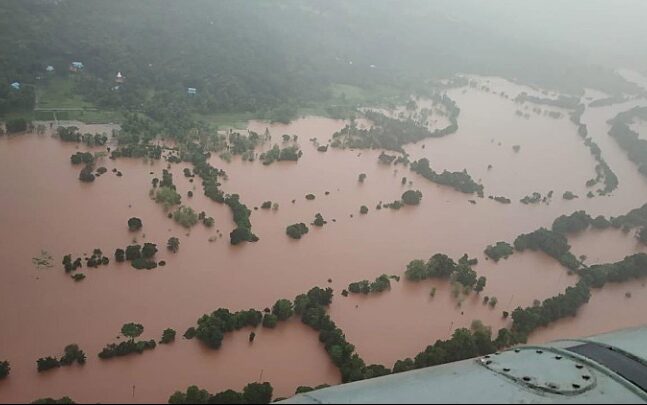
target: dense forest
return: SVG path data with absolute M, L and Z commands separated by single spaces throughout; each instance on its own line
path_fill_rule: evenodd
M 620 147 L 627 153 L 629 159 L 637 165 L 640 173 L 647 176 L 647 141 L 641 138 L 637 132 L 631 129 L 630 124 L 636 119 L 643 119 L 647 118 L 647 107 L 635 107 L 630 110 L 618 114 L 616 117 L 609 121 L 610 126 L 609 135 L 615 138 Z
M 544 87 L 580 94 L 584 87 L 596 87 L 613 94 L 639 91 L 609 69 L 587 65 L 574 55 L 552 52 L 528 42 L 517 41 L 497 26 L 474 27 L 469 23 L 471 10 L 446 1 L 434 2 L 411 1 L 404 4 L 382 1 L 245 2 L 200 0 L 192 2 L 158 1 L 118 2 L 67 0 L 7 0 L 0 11 L 0 113 L 32 107 L 34 100 L 34 84 L 38 78 L 65 77 L 72 61 L 83 62 L 84 68 L 74 78 L 74 90 L 99 108 L 142 110 L 154 118 L 162 115 L 179 116 L 187 111 L 201 113 L 249 112 L 285 120 L 297 113 L 297 107 L 312 106 L 326 99 L 328 107 L 344 102 L 347 94 L 333 91 L 335 83 L 374 90 L 394 87 L 407 92 L 430 80 L 448 77 L 458 72 L 501 75 Z M 122 72 L 125 82 L 115 87 L 116 72 Z M 8 86 L 15 81 L 24 84 L 18 92 Z M 457 25 L 455 16 L 463 16 L 465 23 Z M 189 87 L 197 90 L 195 95 L 186 94 Z M 452 47 L 445 46 L 447 38 L 452 39 Z M 47 66 L 53 66 L 54 72 L 46 73 Z M 424 47 L 420 47 L 420 38 L 425 38 Z

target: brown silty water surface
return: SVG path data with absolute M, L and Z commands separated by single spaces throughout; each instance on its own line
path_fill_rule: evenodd
M 529 89 L 492 78 L 479 78 L 497 91 L 455 89 L 448 92 L 461 109 L 458 132 L 442 139 L 431 139 L 405 147 L 413 158 L 428 157 L 434 170 L 467 170 L 476 179 L 482 179 L 486 195 L 504 195 L 514 201 L 508 206 L 483 198 L 470 205 L 473 197 L 429 182 L 405 168 L 378 165 L 379 151 L 333 150 L 318 153 L 308 139 L 316 137 L 323 145 L 345 122 L 308 116 L 286 126 L 252 122 L 249 128 L 262 133 L 268 126 L 275 142 L 285 133 L 298 135 L 304 155 L 298 162 L 278 162 L 268 166 L 235 158 L 229 164 L 214 156 L 211 163 L 228 173 L 223 190 L 241 194 L 241 200 L 252 209 L 267 200 L 279 203 L 279 210 L 253 210 L 251 221 L 260 242 L 232 247 L 227 237 L 234 225 L 228 208 L 204 198 L 198 179 L 193 185 L 181 173 L 186 164 L 173 165 L 174 180 L 185 204 L 216 218 L 212 229 L 199 225 L 188 231 L 176 225 L 148 195 L 152 177 L 159 177 L 166 163 L 124 159 L 100 162 L 110 170 L 90 185 L 77 181 L 80 168 L 71 166 L 69 158 L 78 148 L 47 136 L 27 135 L 0 139 L 0 224 L 0 251 L 3 261 L 0 277 L 0 358 L 12 362 L 12 375 L 0 384 L 0 401 L 30 401 L 39 397 L 67 395 L 80 402 L 165 402 L 174 391 L 195 384 L 214 393 L 227 388 L 240 389 L 250 381 L 271 381 L 277 396 L 290 396 L 298 385 L 338 384 L 339 376 L 313 331 L 294 320 L 271 331 L 258 329 L 255 344 L 248 344 L 248 329 L 227 336 L 218 352 L 207 349 L 196 341 L 186 341 L 179 336 L 203 314 L 221 307 L 237 310 L 271 306 L 278 298 L 292 298 L 314 286 L 331 286 L 338 293 L 351 282 L 372 279 L 384 273 L 402 275 L 408 261 L 442 252 L 458 259 L 464 252 L 480 260 L 475 270 L 489 279 L 482 296 L 470 296 L 458 303 L 447 284 L 432 281 L 414 285 L 402 280 L 380 296 L 336 298 L 329 312 L 367 363 L 379 362 L 391 366 L 395 360 L 414 355 L 424 347 L 477 319 L 496 329 L 506 325 L 500 313 L 557 294 L 577 280 L 543 253 L 519 253 L 497 264 L 485 260 L 482 251 L 488 244 L 550 225 L 555 217 L 583 208 L 592 215 L 618 215 L 647 202 L 647 184 L 608 134 L 606 120 L 638 102 L 586 110 L 583 119 L 621 183 L 613 196 L 587 199 L 585 181 L 594 176 L 595 162 L 567 118 L 554 119 L 529 111 L 529 120 L 515 115 L 518 104 L 497 94 L 502 90 L 511 97 Z M 541 330 L 537 339 L 555 338 L 553 331 L 582 335 L 647 322 L 643 312 L 619 319 L 615 314 L 645 295 L 636 290 L 628 302 L 624 291 L 637 286 L 619 286 L 621 299 L 612 294 L 615 287 L 599 291 L 576 319 L 564 321 L 565 328 Z M 125 264 L 114 264 L 96 269 L 83 269 L 87 279 L 77 284 L 64 274 L 60 261 L 67 252 L 79 256 L 100 247 L 107 256 L 135 239 L 159 244 L 158 260 L 167 260 L 166 267 L 140 272 Z M 96 355 L 106 343 L 114 342 L 122 324 L 135 321 L 145 325 L 144 339 L 159 339 L 163 328 L 176 328 L 179 341 L 143 354 L 101 362 Z M 586 233 L 570 240 L 577 254 L 587 254 L 590 262 L 617 258 L 638 250 L 630 235 L 598 236 Z M 37 374 L 34 362 L 40 357 L 60 354 L 69 343 L 77 343 L 89 354 L 88 364 Z M 404 175 L 424 194 L 421 205 L 395 211 L 374 209 L 378 202 L 397 200 L 408 187 L 400 183 Z M 301 241 L 292 241 L 285 234 L 285 226 L 297 222 L 311 222 L 318 212 L 329 222 L 321 229 L 313 227 Z M 517 200 L 536 190 L 543 194 L 555 190 L 552 203 L 526 207 Z M 45 250 L 54 257 L 54 268 L 37 270 L 30 260 Z M 170 235 L 180 237 L 181 249 L 175 256 L 162 249 Z M 144 220 L 144 230 L 132 235 L 125 221 L 134 215 Z M 480 303 L 485 295 L 499 298 L 495 310 Z M 581 196 L 574 201 L 562 201 L 561 194 L 568 189 Z M 358 215 L 361 204 L 370 207 L 368 215 Z M 110 172 L 113 166 L 125 174 L 121 178 Z M 359 185 L 358 174 L 367 173 L 367 180 Z M 317 195 L 313 202 L 303 198 L 308 192 Z M 213 241 L 218 229 L 226 236 Z

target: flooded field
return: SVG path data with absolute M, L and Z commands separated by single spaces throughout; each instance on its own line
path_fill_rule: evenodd
M 576 277 L 568 275 L 558 263 L 540 253 L 525 252 L 513 256 L 496 264 L 479 255 L 479 265 L 475 267 L 479 274 L 487 277 L 488 283 L 485 291 L 479 295 L 473 294 L 460 300 L 454 297 L 449 282 L 432 281 L 415 284 L 402 280 L 394 285 L 391 291 L 369 297 L 354 296 L 334 302 L 331 309 L 331 315 L 345 332 L 349 340 L 357 345 L 359 354 L 369 363 L 379 363 L 392 367 L 397 360 L 413 356 L 438 339 L 449 339 L 456 328 L 470 328 L 473 321 L 479 320 L 496 331 L 501 328 L 510 326 L 511 321 L 502 319 L 502 311 L 510 312 L 519 306 L 531 306 L 536 298 L 540 300 L 562 293 L 566 286 L 576 283 Z M 494 308 L 482 303 L 485 296 L 498 298 L 498 305 Z M 527 286 L 527 280 L 533 280 L 532 289 Z M 431 292 L 435 287 L 436 291 L 432 298 Z
M 486 245 L 549 225 L 558 216 L 582 209 L 593 215 L 618 215 L 647 202 L 647 183 L 608 133 L 607 119 L 644 101 L 587 109 L 582 119 L 620 183 L 617 190 L 607 197 L 586 198 L 586 181 L 595 175 L 595 162 L 564 111 L 562 118 L 552 118 L 512 100 L 520 92 L 551 96 L 495 78 L 480 78 L 484 88 L 456 88 L 447 92 L 460 108 L 459 131 L 444 138 L 426 140 L 404 147 L 413 160 L 426 156 L 435 170 L 466 170 L 485 186 L 485 195 L 509 197 L 513 203 L 506 205 L 484 198 L 471 205 L 472 196 L 430 182 L 403 167 L 378 165 L 379 150 L 335 150 L 319 153 L 309 138 L 325 144 L 346 122 L 318 117 L 304 117 L 284 126 L 251 121 L 249 129 L 262 133 L 267 127 L 277 144 L 283 134 L 297 135 L 304 156 L 297 162 L 277 162 L 268 166 L 235 158 L 229 163 L 214 155 L 210 163 L 227 171 L 224 192 L 237 193 L 252 212 L 253 231 L 261 241 L 232 247 L 227 236 L 234 226 L 229 208 L 204 197 L 199 182 L 191 183 L 181 172 L 188 164 L 173 165 L 171 170 L 183 203 L 216 219 L 213 229 L 198 225 L 188 231 L 173 222 L 149 196 L 152 178 L 159 177 L 167 162 L 104 158 L 99 164 L 109 170 L 90 185 L 78 181 L 79 167 L 70 165 L 70 154 L 87 148 L 36 134 L 0 138 L 0 170 L 3 190 L 0 196 L 0 254 L 3 259 L 0 282 L 0 357 L 12 361 L 12 378 L 0 382 L 0 401 L 30 401 L 39 397 L 67 395 L 81 402 L 158 402 L 193 383 L 214 393 L 228 388 L 239 389 L 252 381 L 271 381 L 277 397 L 290 396 L 299 385 L 339 384 L 340 376 L 312 330 L 293 320 L 271 331 L 258 328 L 256 341 L 249 345 L 247 329 L 228 335 L 219 351 L 208 350 L 196 341 L 184 340 L 138 355 L 103 362 L 95 356 L 105 344 L 114 342 L 122 324 L 135 321 L 145 326 L 144 339 L 159 339 L 164 328 L 175 328 L 181 336 L 201 315 L 221 307 L 236 310 L 270 307 L 279 297 L 291 299 L 314 286 L 331 286 L 337 292 L 329 313 L 367 363 L 383 363 L 389 367 L 399 358 L 413 356 L 437 339 L 449 338 L 453 330 L 479 319 L 495 330 L 508 324 L 500 314 L 559 293 L 578 280 L 544 253 L 518 253 L 496 264 L 486 260 L 482 252 Z M 425 259 L 440 251 L 457 259 L 465 253 L 480 260 L 475 270 L 489 279 L 485 291 L 457 302 L 446 283 L 431 281 L 413 285 L 402 279 L 391 291 L 368 297 L 343 297 L 338 294 L 352 282 L 388 274 L 402 275 L 410 259 Z M 535 341 L 578 336 L 647 323 L 645 294 L 639 282 L 597 290 L 576 319 L 563 320 L 531 337 Z M 79 256 L 100 247 L 108 257 L 134 240 L 157 243 L 166 266 L 151 271 L 137 270 L 124 263 L 83 270 L 88 278 L 78 284 L 65 275 L 60 262 L 64 254 Z M 588 264 L 617 260 L 633 252 L 647 250 L 621 231 L 586 232 L 570 239 L 575 255 L 586 255 Z M 41 357 L 60 354 L 69 343 L 78 343 L 88 354 L 88 365 L 37 374 L 35 360 Z M 311 223 L 318 212 L 329 222 L 321 229 L 315 227 L 300 241 L 287 238 L 285 227 L 296 222 Z M 410 187 L 424 194 L 420 206 L 375 210 L 377 203 L 395 201 Z M 550 204 L 522 205 L 519 199 L 536 191 L 544 194 L 555 191 Z M 43 250 L 54 257 L 54 267 L 37 270 L 31 262 Z M 176 255 L 162 249 L 171 235 L 181 238 L 181 248 Z M 133 216 L 143 219 L 144 228 L 133 235 L 125 222 Z M 280 204 L 278 210 L 253 210 L 267 200 Z M 500 301 L 495 309 L 481 303 L 486 294 Z M 112 127 L 90 126 L 89 132 L 111 132 Z M 567 190 L 580 196 L 570 202 L 561 198 Z M 368 215 L 358 215 L 361 205 L 369 206 Z M 357 182 L 360 172 L 368 176 L 364 183 Z M 317 197 L 311 202 L 304 198 L 309 192 Z M 113 167 L 123 173 L 123 178 L 112 174 Z M 403 175 L 414 183 L 402 186 Z

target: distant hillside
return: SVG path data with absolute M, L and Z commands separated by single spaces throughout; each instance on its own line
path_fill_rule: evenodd
M 515 34 L 467 17 L 468 7 L 454 7 L 452 2 L 362 0 L 276 1 L 206 1 L 137 0 L 133 1 L 68 0 L 4 0 L 0 10 L 0 113 L 14 107 L 29 106 L 30 93 L 19 104 L 7 85 L 15 80 L 30 83 L 51 64 L 60 76 L 72 61 L 83 61 L 85 72 L 76 79 L 75 90 L 96 106 L 111 108 L 154 109 L 156 105 L 173 105 L 199 113 L 253 112 L 292 107 L 300 103 L 327 99 L 331 83 L 342 83 L 367 88 L 384 84 L 409 89 L 432 77 L 446 77 L 458 72 L 494 74 L 576 94 L 585 87 L 596 87 L 608 92 L 633 91 L 633 87 L 608 69 L 582 65 L 577 56 L 545 49 L 515 39 Z M 115 76 L 118 71 L 124 74 L 126 82 L 115 91 Z M 188 87 L 197 89 L 198 97 L 185 97 Z

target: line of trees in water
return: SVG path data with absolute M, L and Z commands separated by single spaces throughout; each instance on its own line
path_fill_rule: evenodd
M 274 145 L 271 149 L 265 152 L 260 155 L 260 159 L 264 165 L 269 165 L 276 161 L 297 161 L 302 155 L 302 151 L 296 146 L 289 146 L 281 149 L 278 145 Z
M 123 325 L 121 329 L 121 335 L 129 339 L 118 344 L 114 343 L 107 344 L 97 356 L 104 361 L 112 358 L 126 356 L 135 353 L 140 354 L 147 350 L 153 350 L 157 345 L 154 340 L 142 341 L 135 340 L 143 333 L 144 329 L 143 325 L 135 323 L 129 323 Z
M 262 324 L 265 328 L 273 328 L 277 322 L 286 321 L 293 316 L 298 316 L 303 323 L 319 333 L 319 339 L 324 345 L 326 351 L 335 365 L 339 368 L 343 382 L 355 381 L 387 374 L 391 371 L 380 365 L 367 366 L 355 351 L 354 346 L 347 341 L 343 333 L 330 318 L 326 312 L 328 307 L 332 303 L 333 293 L 331 288 L 323 289 L 316 287 L 306 293 L 298 296 L 292 301 L 283 299 L 278 301 L 271 310 L 267 308 L 264 315 L 259 311 L 253 309 L 231 313 L 227 310 L 222 308 L 209 315 L 205 315 L 198 320 L 198 325 L 188 329 L 184 336 L 189 339 L 196 338 L 212 349 L 219 349 L 225 334 L 248 327 L 255 328 Z
M 155 256 L 158 251 L 157 244 L 147 242 L 142 245 L 136 244 L 127 246 L 125 250 L 120 248 L 115 250 L 115 260 L 119 263 L 127 261 L 131 264 L 132 267 L 139 270 L 144 269 L 150 270 L 158 267 L 158 264 L 162 265 L 166 264 L 161 261 L 159 263 L 155 260 Z
M 449 340 L 438 340 L 412 359 L 408 358 L 396 361 L 392 370 L 380 365 L 367 366 L 326 312 L 333 299 L 333 289 L 312 288 L 308 293 L 297 296 L 294 301 L 279 299 L 271 309 L 267 308 L 264 315 L 258 310 L 240 311 L 232 314 L 227 309 L 220 309 L 199 319 L 197 327 L 188 329 L 184 336 L 190 339 L 196 337 L 209 347 L 216 349 L 220 348 L 224 334 L 247 327 L 274 327 L 278 321 L 286 321 L 296 315 L 306 325 L 319 332 L 319 337 L 332 361 L 340 370 L 343 383 L 359 380 L 486 355 L 513 345 L 526 342 L 530 334 L 537 329 L 564 318 L 575 316 L 579 308 L 590 300 L 591 288 L 600 288 L 610 282 L 622 282 L 637 278 L 647 277 L 647 254 L 638 253 L 615 263 L 597 265 L 577 270 L 582 279 L 574 286 L 566 288 L 565 292 L 525 308 L 518 307 L 511 313 L 512 323 L 510 328 L 500 329 L 495 338 L 489 329 L 476 320 L 470 329 L 457 329 Z M 432 277 L 448 278 L 462 273 L 466 275 L 467 285 L 474 285 L 475 273 L 466 270 L 477 262 L 465 256 L 456 263 L 446 255 L 436 254 L 427 263 L 415 260 L 408 264 L 405 276 L 410 280 L 420 280 Z M 550 231 L 542 228 L 533 233 L 522 235 L 523 248 L 540 249 L 560 260 L 570 248 L 560 231 Z M 121 344 L 107 346 L 107 352 L 116 355 L 120 353 L 141 352 L 155 343 L 139 342 L 133 345 L 134 339 L 143 332 L 143 326 L 136 324 L 126 324 L 121 332 L 132 340 Z M 647 222 L 647 205 L 606 222 L 615 226 L 644 226 Z M 216 400 L 211 394 L 192 386 L 186 393 L 176 392 L 170 399 L 171 403 L 203 403 Z M 219 397 L 247 401 L 244 393 L 228 390 Z M 257 388 L 264 395 L 262 403 L 257 397 L 258 404 L 271 401 L 271 385 Z M 585 218 L 591 218 L 579 212 L 557 222 L 572 221 L 578 224 Z M 299 387 L 304 392 L 310 391 L 311 387 Z M 357 290 L 362 292 L 362 286 L 366 283 L 360 283 Z M 582 229 L 582 225 L 575 225 L 573 229 Z M 254 339 L 250 333 L 250 343 Z
M 436 183 L 449 186 L 461 192 L 468 194 L 476 194 L 481 197 L 483 196 L 483 186 L 475 182 L 466 170 L 459 172 L 450 172 L 445 169 L 442 173 L 438 173 L 431 168 L 427 158 L 423 158 L 410 164 L 410 169 L 425 178 Z
M 537 192 L 533 192 L 533 193 L 524 197 L 520 200 L 521 203 L 526 205 L 533 204 L 537 204 L 541 202 L 548 202 L 548 201 L 552 196 L 552 192 L 551 190 L 546 197 L 542 197 L 541 193 Z
M 77 152 L 70 157 L 71 164 L 76 165 L 84 164 L 79 174 L 79 180 L 83 182 L 90 183 L 94 181 L 96 177 L 108 172 L 105 167 L 98 168 L 96 174 L 94 172 L 96 160 L 106 154 L 104 152 L 98 152 L 94 153 L 88 152 Z M 104 134 L 97 134 L 93 135 L 88 133 L 83 135 L 78 131 L 78 127 L 62 127 L 57 127 L 57 135 L 62 141 L 69 142 L 83 142 L 88 146 L 103 146 L 107 143 L 108 137 Z
M 491 245 L 487 246 L 484 252 L 488 257 L 492 259 L 497 263 L 501 258 L 506 259 L 514 253 L 514 250 L 512 246 L 506 242 L 502 241 L 498 241 L 495 245 Z
M 514 246 L 515 250 L 521 252 L 525 250 L 542 251 L 555 259 L 572 271 L 578 270 L 582 263 L 570 252 L 570 246 L 565 236 L 557 232 L 543 228 L 537 230 L 526 234 L 522 234 L 517 237 L 514 242 Z
M 371 122 L 371 127 L 367 129 L 359 129 L 354 121 L 347 125 L 341 130 L 333 134 L 331 146 L 335 148 L 380 149 L 403 151 L 403 145 L 420 141 L 429 138 L 437 138 L 455 133 L 458 129 L 458 118 L 460 110 L 454 101 L 446 95 L 433 95 L 432 99 L 443 104 L 446 110 L 450 123 L 447 127 L 430 131 L 427 127 L 409 118 L 403 120 L 389 117 L 383 113 L 371 110 L 364 113 L 364 117 Z
M 241 202 L 238 194 L 225 194 L 220 188 L 219 178 L 226 175 L 224 171 L 213 167 L 208 161 L 211 156 L 210 150 L 226 147 L 231 148 L 231 145 L 222 146 L 221 137 L 206 125 L 184 116 L 185 128 L 180 132 L 174 133 L 164 126 L 163 122 L 133 114 L 127 114 L 121 130 L 116 134 L 120 147 L 111 152 L 111 159 L 144 157 L 161 160 L 163 147 L 150 144 L 155 137 L 166 134 L 177 141 L 178 145 L 167 157 L 168 164 L 186 162 L 194 164 L 193 173 L 189 173 L 192 181 L 194 176 L 198 176 L 202 181 L 204 195 L 214 201 L 227 205 L 231 210 L 236 227 L 230 234 L 230 243 L 236 245 L 245 241 L 255 242 L 259 238 L 253 234 L 250 219 L 251 211 Z M 181 204 L 181 197 L 177 191 L 170 172 L 164 168 L 161 181 L 154 178 L 152 195 L 156 201 L 168 208 Z M 181 207 L 170 216 L 183 226 L 190 227 L 197 223 L 196 213 L 187 207 Z M 235 150 L 238 144 L 235 140 L 254 138 L 252 133 L 247 137 L 231 135 Z
M 581 278 L 575 286 L 567 288 L 563 293 L 527 308 L 517 308 L 511 313 L 512 327 L 499 330 L 495 339 L 488 328 L 476 322 L 471 329 L 457 329 L 450 340 L 439 340 L 412 359 L 403 359 L 395 363 L 392 372 L 399 372 L 484 355 L 518 343 L 524 343 L 533 331 L 561 319 L 574 316 L 579 308 L 590 300 L 590 288 L 600 288 L 611 281 L 617 283 L 647 276 L 647 254 L 638 253 L 615 263 L 591 266 L 577 271 Z M 339 367 L 344 383 L 387 374 L 392 371 L 381 365 L 366 366 L 342 332 L 325 312 L 332 301 L 332 289 L 313 288 L 306 294 L 299 295 L 294 301 L 280 300 L 263 315 L 260 311 L 252 310 L 234 313 L 221 309 L 198 320 L 198 327 L 189 329 L 185 335 L 188 338 L 197 337 L 211 348 L 219 348 L 225 333 L 248 327 L 274 327 L 278 321 L 286 321 L 296 314 L 301 317 L 302 322 L 319 332 L 319 336 L 334 364 Z M 582 231 L 590 225 L 601 229 L 611 226 L 618 227 L 638 227 L 647 225 L 647 204 L 622 216 L 607 220 L 603 217 L 593 218 L 581 211 L 555 219 L 552 231 L 542 228 L 532 233 L 521 235 L 515 242 L 515 249 L 543 250 L 567 266 L 571 263 L 563 257 L 571 251 L 563 234 Z M 478 285 L 478 280 L 473 284 L 476 275 L 468 267 L 476 263 L 464 257 L 457 263 L 445 255 L 436 254 L 427 262 L 413 261 L 408 265 L 405 274 L 409 280 L 420 280 L 432 277 L 448 278 L 455 277 L 457 282 L 471 286 Z M 122 329 L 122 334 L 131 340 L 117 344 L 108 345 L 100 355 L 101 359 L 141 352 L 155 347 L 155 341 L 134 342 L 143 331 L 143 326 L 136 324 L 126 324 Z M 185 394 L 179 393 L 177 399 L 181 400 Z M 363 292 L 361 282 L 357 291 Z
M 647 140 L 641 139 L 638 133 L 630 128 L 630 124 L 636 119 L 647 120 L 647 107 L 636 107 L 627 111 L 619 113 L 617 116 L 608 121 L 611 126 L 608 133 L 616 140 L 618 144 L 627 154 L 629 159 L 637 165 L 639 171 L 642 175 L 647 176 Z
M 349 293 L 356 294 L 364 294 L 364 295 L 380 293 L 391 289 L 391 280 L 399 281 L 401 277 L 397 276 L 390 276 L 383 274 L 378 277 L 372 282 L 365 280 L 357 282 L 350 283 L 347 290 L 342 291 L 342 295 L 345 296 Z
M 196 386 L 191 386 L 187 388 L 186 392 L 176 391 L 168 400 L 168 404 L 268 404 L 272 402 L 273 392 L 273 388 L 271 384 L 267 383 L 251 383 L 245 386 L 241 392 L 229 389 L 215 394 L 211 394 L 207 391 Z
M 105 360 L 115 357 L 121 357 L 136 353 L 140 354 L 147 350 L 155 349 L 156 345 L 155 340 L 143 341 L 134 340 L 143 333 L 144 328 L 141 324 L 133 323 L 123 324 L 120 334 L 129 339 L 127 341 L 116 344 L 107 344 L 98 355 L 99 358 Z M 36 362 L 38 372 L 41 373 L 54 369 L 71 366 L 75 363 L 82 366 L 86 364 L 87 360 L 87 355 L 76 343 L 65 346 L 63 355 L 60 357 L 50 356 L 39 358 Z M 171 344 L 175 339 L 176 332 L 170 328 L 163 331 L 160 344 Z M 0 380 L 8 377 L 11 369 L 9 362 L 4 361 L 0 361 Z M 32 403 L 60 403 L 53 400 L 43 399 Z M 74 403 L 72 402 L 60 402 L 63 403 Z
M 194 142 L 189 142 L 181 151 L 181 157 L 183 161 L 191 162 L 194 166 L 194 173 L 202 179 L 203 190 L 205 195 L 212 200 L 227 205 L 232 212 L 233 218 L 236 228 L 230 232 L 230 244 L 235 245 L 245 241 L 254 242 L 260 240 L 252 231 L 252 225 L 250 221 L 251 210 L 246 205 L 241 202 L 239 194 L 226 194 L 219 188 L 221 184 L 218 179 L 226 174 L 223 171 L 212 166 L 208 161 L 210 156 L 210 152 L 204 150 L 205 146 Z
M 185 338 L 190 339 L 196 338 L 210 348 L 217 349 L 221 347 L 225 334 L 248 327 L 255 328 L 263 322 L 264 316 L 262 312 L 252 309 L 245 311 L 240 311 L 233 313 L 226 309 L 221 308 L 209 314 L 202 316 L 197 322 L 197 326 L 189 328 L 184 335 Z
M 590 227 L 601 230 L 612 227 L 616 229 L 622 229 L 624 233 L 629 231 L 634 228 L 639 228 L 636 237 L 643 243 L 647 243 L 647 239 L 644 238 L 647 227 L 647 206 L 643 205 L 642 207 L 632 210 L 627 214 L 616 217 L 607 218 L 601 215 L 593 217 L 582 210 L 574 212 L 569 215 L 563 215 L 555 219 L 552 226 L 553 231 L 564 235 L 582 232 Z
M 531 233 L 519 235 L 514 242 L 514 250 L 521 251 L 528 249 L 542 251 L 555 259 L 581 278 L 575 286 L 567 288 L 565 292 L 528 308 L 518 308 L 512 312 L 513 325 L 509 331 L 497 338 L 507 346 L 519 343 L 525 343 L 530 333 L 557 320 L 576 315 L 577 310 L 589 301 L 591 288 L 601 288 L 608 283 L 618 283 L 647 277 L 647 254 L 639 253 L 628 256 L 618 262 L 586 266 L 573 255 L 565 235 L 584 231 L 590 227 L 596 229 L 621 228 L 627 231 L 634 227 L 644 230 L 647 225 L 647 203 L 641 207 L 632 210 L 627 214 L 608 219 L 603 216 L 592 217 L 584 211 L 577 211 L 569 215 L 563 215 L 555 219 L 551 230 L 541 228 Z M 494 259 L 508 256 L 514 252 L 508 243 L 500 242 L 486 249 L 486 254 Z
M 579 104 L 579 97 L 574 97 L 561 95 L 554 99 L 552 98 L 534 96 L 530 95 L 525 92 L 521 92 L 514 100 L 514 101 L 521 104 L 526 102 L 530 102 L 530 103 L 566 109 L 575 109 Z
M 57 399 L 49 397 L 43 398 L 38 399 L 32 402 L 32 404 L 45 404 L 43 405 L 52 404 L 75 404 L 75 402 L 69 397 L 65 396 Z
M 588 127 L 580 121 L 586 107 L 582 104 L 578 104 L 570 114 L 570 119 L 577 127 L 577 134 L 583 139 L 585 146 L 587 146 L 590 152 L 597 162 L 595 169 L 596 173 L 596 177 L 587 181 L 586 186 L 590 188 L 601 181 L 604 183 L 604 187 L 597 190 L 598 195 L 602 196 L 610 193 L 618 187 L 619 181 L 617 177 L 602 156 L 601 150 L 588 134 Z
M 77 126 L 71 126 L 65 127 L 60 125 L 56 130 L 56 134 L 60 140 L 66 142 L 83 143 L 90 147 L 95 146 L 105 146 L 108 140 L 108 136 L 104 133 L 97 133 L 93 134 L 89 133 L 82 134 Z
M 87 357 L 83 350 L 81 350 L 77 344 L 71 344 L 65 347 L 63 356 L 59 359 L 55 357 L 48 356 L 37 360 L 37 369 L 39 373 L 64 366 L 70 366 L 76 363 L 79 365 L 83 365 L 86 363 Z
M 412 260 L 406 267 L 405 276 L 407 280 L 417 282 L 428 279 L 441 279 L 450 280 L 457 285 L 459 285 L 466 294 L 472 291 L 479 293 L 484 290 L 487 282 L 486 277 L 478 277 L 477 273 L 471 267 L 477 263 L 475 259 L 470 260 L 465 254 L 457 263 L 451 258 L 445 254 L 441 253 L 436 253 L 431 258 L 426 261 L 419 259 Z
M 78 257 L 73 260 L 71 253 L 64 256 L 62 262 L 66 274 L 70 274 L 70 277 L 77 282 L 85 279 L 85 275 L 81 273 L 73 273 L 75 272 L 83 267 L 83 260 L 85 260 L 85 264 L 87 268 L 97 268 L 100 266 L 105 266 L 109 264 L 110 260 L 108 257 L 104 256 L 102 250 L 96 247 L 93 251 L 91 256 L 82 258 Z

